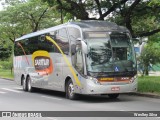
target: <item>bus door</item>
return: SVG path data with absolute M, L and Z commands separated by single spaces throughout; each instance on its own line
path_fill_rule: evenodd
M 80 41 L 76 41 L 76 43 L 74 44 L 72 44 L 71 49 L 72 56 L 71 54 L 72 62 L 72 64 L 78 73 L 83 74 L 84 73 L 84 69 L 83 58 L 82 49 L 81 42 Z

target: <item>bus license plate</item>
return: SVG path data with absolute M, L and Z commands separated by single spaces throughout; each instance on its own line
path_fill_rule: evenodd
M 113 87 L 112 86 L 111 91 L 119 91 L 120 89 L 120 87 Z

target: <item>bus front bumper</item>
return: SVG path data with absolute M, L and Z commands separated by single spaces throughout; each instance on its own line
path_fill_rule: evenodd
M 86 85 L 85 83 L 85 87 L 84 85 L 80 92 L 80 94 L 108 94 L 121 93 L 125 93 L 136 92 L 137 90 L 137 81 L 136 79 L 133 83 L 123 84 L 117 84 L 119 83 L 115 84 L 111 85 L 113 84 L 97 84 L 91 81 L 88 81 Z

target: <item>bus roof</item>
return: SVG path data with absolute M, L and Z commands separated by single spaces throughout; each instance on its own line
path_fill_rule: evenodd
M 29 38 L 43 34 L 45 34 L 51 31 L 53 31 L 59 29 L 63 27 L 72 26 L 76 26 L 80 28 L 84 31 L 116 31 L 125 32 L 129 32 L 128 29 L 124 28 L 126 27 L 118 26 L 116 23 L 104 21 L 92 20 L 82 20 L 84 21 L 76 22 L 70 22 L 60 25 L 49 28 L 35 32 L 28 34 L 25 35 L 21 37 L 16 39 L 15 41 L 17 41 Z
M 104 21 L 92 20 L 82 20 L 84 21 L 76 22 L 71 22 L 67 24 L 73 24 L 78 26 L 84 31 L 117 31 L 124 32 L 128 32 L 130 31 L 126 28 L 122 26 L 118 26 L 116 23 Z

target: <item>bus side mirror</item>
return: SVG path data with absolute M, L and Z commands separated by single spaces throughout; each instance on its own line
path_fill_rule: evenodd
M 85 54 L 88 54 L 88 50 L 87 45 L 84 41 L 81 41 L 82 48 L 82 52 Z

